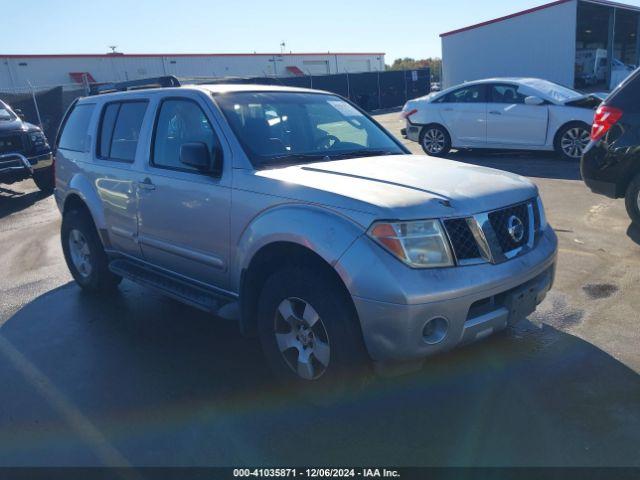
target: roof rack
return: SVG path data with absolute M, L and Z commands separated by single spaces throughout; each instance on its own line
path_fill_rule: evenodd
M 161 76 L 163 77 L 158 77 L 129 81 L 109 83 L 91 86 L 90 95 L 95 95 L 108 93 L 142 89 L 149 88 L 158 88 L 177 87 L 181 86 L 180 81 L 174 76 Z

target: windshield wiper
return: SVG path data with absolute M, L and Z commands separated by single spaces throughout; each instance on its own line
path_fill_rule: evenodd
M 356 150 L 345 152 L 336 153 L 332 154 L 329 153 L 326 155 L 332 159 L 338 158 L 353 157 L 381 156 L 390 155 L 399 155 L 404 152 L 395 152 L 387 150 L 380 150 L 362 149 L 360 150 Z
M 322 154 L 284 154 L 286 155 L 281 155 L 269 157 L 264 158 L 261 162 L 261 165 L 266 168 L 269 168 L 271 166 L 279 166 L 285 164 L 292 164 L 310 162 L 314 161 L 330 159 L 328 155 Z
M 325 153 L 290 154 L 279 155 L 265 158 L 261 163 L 262 168 L 269 168 L 273 166 L 280 166 L 290 164 L 307 163 L 317 161 L 329 161 L 338 159 L 373 156 L 396 155 L 401 155 L 403 152 L 394 152 L 386 150 L 381 150 L 361 149 L 344 152 L 337 152 L 333 153 L 329 150 Z

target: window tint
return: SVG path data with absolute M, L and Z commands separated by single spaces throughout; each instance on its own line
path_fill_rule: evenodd
M 387 133 L 351 104 L 334 95 L 296 92 L 237 92 L 215 96 L 216 101 L 253 164 L 260 167 L 290 163 L 297 164 L 307 162 L 327 161 L 331 159 L 370 156 L 385 154 L 403 154 L 404 152 Z
M 444 102 L 447 103 L 481 103 L 485 101 L 484 96 L 484 85 L 475 85 L 467 87 L 461 88 L 450 93 L 446 96 Z
M 201 108 L 194 102 L 189 100 L 172 99 L 164 101 L 161 105 L 155 132 L 153 155 L 152 161 L 155 166 L 173 169 L 199 171 L 194 168 L 180 162 L 180 148 L 182 144 L 198 142 L 206 144 L 210 152 L 219 144 L 210 123 Z
M 58 148 L 81 152 L 85 152 L 88 147 L 88 126 L 95 106 L 91 104 L 82 104 L 76 106 L 70 114 L 65 123 L 64 128 L 59 141 Z
M 120 107 L 120 103 L 107 104 L 104 109 L 101 124 L 99 142 L 99 147 L 98 156 L 102 158 L 108 158 L 110 154 L 111 144 L 115 123 Z
M 524 104 L 526 96 L 518 92 L 518 87 L 513 85 L 508 85 L 491 85 L 490 90 L 490 102 L 495 103 L 518 104 Z
M 111 137 L 110 148 L 108 158 L 119 160 L 130 161 L 134 160 L 142 123 L 147 107 L 147 102 L 129 102 L 120 104 Z

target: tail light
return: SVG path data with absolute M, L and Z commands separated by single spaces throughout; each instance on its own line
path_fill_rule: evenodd
M 596 112 L 590 138 L 594 141 L 601 139 L 619 120 L 623 116 L 623 111 L 617 108 L 605 105 L 601 105 Z
M 401 114 L 401 118 L 407 119 L 408 118 L 418 112 L 418 110 L 416 109 L 411 109 L 413 110 L 403 111 Z

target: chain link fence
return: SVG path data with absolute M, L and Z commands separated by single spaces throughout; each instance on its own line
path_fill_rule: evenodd
M 230 83 L 279 85 L 317 89 L 333 92 L 349 99 L 368 112 L 402 106 L 407 100 L 428 94 L 430 90 L 430 69 L 418 70 L 334 74 L 329 75 L 290 77 L 206 78 L 200 77 L 180 79 L 183 84 Z M 88 95 L 89 83 L 83 84 L 71 84 L 52 86 L 36 86 L 12 89 L 0 87 L 0 99 L 11 106 L 14 110 L 18 110 L 26 121 L 41 126 L 48 138 L 53 141 L 65 112 L 71 103 L 77 98 Z

